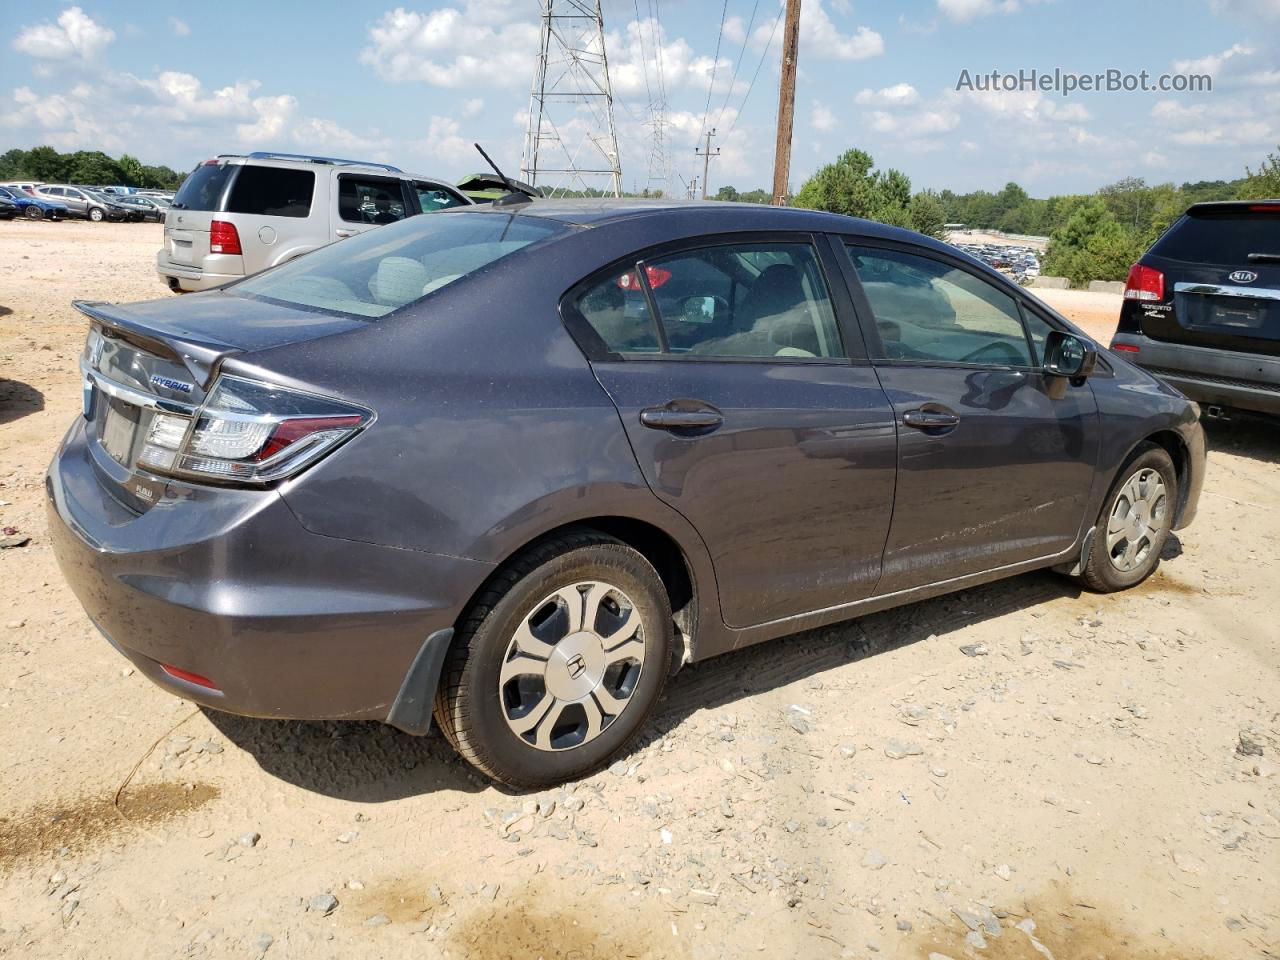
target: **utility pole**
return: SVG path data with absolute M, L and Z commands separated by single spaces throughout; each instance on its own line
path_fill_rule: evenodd
M 784 206 L 787 202 L 798 53 L 798 40 L 801 0 L 787 0 L 784 30 L 780 85 L 772 205 Z
M 693 199 L 696 195 L 698 187 L 698 179 L 695 175 L 691 181 L 688 188 L 688 195 L 689 199 Z
M 718 146 L 713 152 L 710 145 L 711 139 L 717 134 L 713 127 L 705 133 L 706 143 L 705 150 L 699 150 L 695 147 L 695 155 L 704 157 L 704 171 L 702 179 L 701 196 L 703 200 L 707 199 L 707 193 L 709 166 L 709 162 L 712 157 L 716 157 L 721 153 Z

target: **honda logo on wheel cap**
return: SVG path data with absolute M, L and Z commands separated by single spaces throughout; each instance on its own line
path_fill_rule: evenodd
M 1250 283 L 1257 279 L 1257 273 L 1247 270 L 1237 270 L 1229 275 L 1229 279 L 1234 282 L 1241 283 Z
M 570 679 L 575 679 L 581 675 L 586 668 L 586 664 L 584 659 L 581 654 L 576 654 L 566 662 L 566 667 L 569 673 Z

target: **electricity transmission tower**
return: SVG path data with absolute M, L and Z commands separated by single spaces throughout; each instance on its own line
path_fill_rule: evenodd
M 521 170 L 529 184 L 544 186 L 553 196 L 556 191 L 602 189 L 620 197 L 622 180 L 600 0 L 541 0 L 541 40 L 532 88 Z

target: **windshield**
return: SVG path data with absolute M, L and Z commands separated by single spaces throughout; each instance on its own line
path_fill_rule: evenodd
M 292 304 L 376 318 L 415 301 L 526 246 L 566 231 L 564 223 L 518 216 L 470 213 L 442 213 L 431 216 L 414 217 L 338 242 L 237 284 L 231 291 L 238 294 L 265 297 Z
M 1234 265 L 1247 265 L 1251 254 L 1280 254 L 1280 211 L 1264 210 L 1223 210 L 1188 215 L 1174 225 L 1151 249 L 1152 255 L 1185 261 Z

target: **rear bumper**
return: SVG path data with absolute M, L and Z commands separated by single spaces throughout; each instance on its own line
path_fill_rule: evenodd
M 199 488 L 170 484 L 157 504 L 141 515 L 122 507 L 101 483 L 86 442 L 83 420 L 77 420 L 51 465 L 46 480 L 50 535 L 60 569 L 93 622 L 142 673 L 175 695 L 228 712 L 260 717 L 386 719 L 415 658 L 429 635 L 452 626 L 463 603 L 493 569 L 484 563 L 315 535 L 305 530 L 276 491 Z M 217 691 L 169 675 L 162 663 L 210 679 Z
M 1280 358 L 1158 341 L 1139 334 L 1117 333 L 1111 342 L 1113 348 L 1118 344 L 1137 347 L 1139 352 L 1123 352 L 1123 357 L 1172 385 L 1189 398 L 1202 404 L 1225 406 L 1280 415 Z
M 156 270 L 162 281 L 168 286 L 189 292 L 195 292 L 214 288 L 235 280 L 243 279 L 243 272 L 219 272 L 215 270 L 207 271 L 197 266 L 170 261 L 166 250 L 162 248 L 156 255 Z M 234 257 L 238 262 L 241 257 Z

